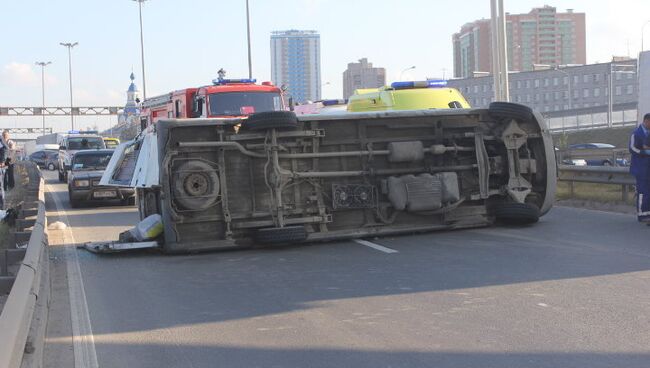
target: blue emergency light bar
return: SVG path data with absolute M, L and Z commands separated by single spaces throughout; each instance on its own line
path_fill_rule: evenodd
M 239 84 L 252 84 L 256 83 L 256 79 L 215 79 L 212 81 L 214 85 Z
M 447 86 L 447 80 L 427 80 L 425 81 L 411 81 L 393 82 L 391 85 L 392 88 L 397 90 L 402 89 L 425 88 L 442 88 Z
M 347 102 L 347 100 L 343 99 L 331 99 L 329 100 L 324 100 L 321 102 L 323 106 L 329 106 L 346 104 Z
M 71 134 L 98 134 L 98 131 L 96 130 L 89 130 L 85 131 L 79 130 L 70 130 L 66 133 Z

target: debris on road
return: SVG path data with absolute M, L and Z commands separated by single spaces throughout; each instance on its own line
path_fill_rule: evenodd
M 94 253 L 114 253 L 122 251 L 132 250 L 139 249 L 147 249 L 156 248 L 160 245 L 155 241 L 135 242 L 130 242 L 124 243 L 112 241 L 106 242 L 89 242 L 84 244 L 83 248 L 90 251 Z
M 48 230 L 65 230 L 67 227 L 68 226 L 64 223 L 60 221 L 57 221 L 50 224 L 49 223 Z
M 163 232 L 163 227 L 161 215 L 154 214 L 141 221 L 133 228 L 119 234 L 119 241 L 91 242 L 85 243 L 83 248 L 95 253 L 111 253 L 128 250 L 153 248 L 157 248 L 159 245 L 155 239 L 160 237 Z

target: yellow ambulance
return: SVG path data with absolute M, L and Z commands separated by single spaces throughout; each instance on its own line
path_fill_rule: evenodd
M 469 104 L 459 91 L 453 88 L 447 88 L 447 80 L 428 80 L 426 81 L 413 81 L 395 82 L 388 86 L 371 89 L 359 89 L 348 99 L 347 111 L 352 112 L 361 112 L 395 110 L 449 109 L 450 108 L 470 108 Z

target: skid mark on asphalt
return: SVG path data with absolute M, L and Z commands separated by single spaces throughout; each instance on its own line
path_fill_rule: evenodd
M 360 239 L 355 239 L 354 242 L 363 245 L 380 251 L 386 253 L 399 253 L 398 251 L 372 242 Z
M 68 225 L 66 229 L 62 230 L 63 238 L 63 242 L 65 246 L 66 262 L 67 266 L 71 316 L 73 336 L 74 359 L 76 368 L 98 368 L 98 363 L 86 297 L 80 268 L 77 253 L 75 247 L 76 242 L 74 238 L 68 218 L 57 194 L 50 185 L 46 185 L 47 192 L 50 193 L 54 201 L 59 219 Z

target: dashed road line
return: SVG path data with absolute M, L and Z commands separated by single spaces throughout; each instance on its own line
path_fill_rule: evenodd
M 67 269 L 73 339 L 73 345 L 75 365 L 76 368 L 99 368 L 88 308 L 83 281 L 75 245 L 76 244 L 67 215 L 57 195 L 50 185 L 46 185 L 47 190 L 53 198 L 59 219 L 67 225 L 66 229 L 62 230 L 64 239 Z
M 372 243 L 372 242 L 360 239 L 355 239 L 353 241 L 359 244 L 387 253 L 399 253 L 398 251 L 378 244 Z

